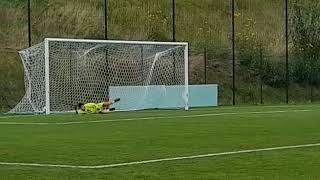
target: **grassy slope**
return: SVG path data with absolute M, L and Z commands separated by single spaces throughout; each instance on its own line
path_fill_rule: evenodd
M 129 113 L 118 113 L 107 116 L 96 115 L 92 116 L 78 116 L 66 115 L 7 118 L 1 118 L 0 121 L 18 121 L 29 122 L 42 121 L 46 122 L 85 121 L 107 119 L 114 119 L 132 117 L 167 116 L 230 112 L 267 111 L 282 110 L 291 112 L 272 114 L 251 114 L 227 115 L 210 117 L 184 118 L 172 118 L 153 120 L 146 120 L 70 125 L 63 126 L 55 125 L 44 125 L 40 126 L 30 125 L 0 125 L 0 161 L 13 162 L 29 162 L 63 164 L 92 165 L 117 163 L 180 156 L 248 149 L 314 143 L 319 143 L 318 119 L 319 113 L 318 106 L 294 106 L 290 107 L 260 107 L 208 109 L 188 112 L 177 111 Z M 0 175 L 9 179 L 24 179 L 28 177 L 43 179 L 101 179 L 105 178 L 112 179 L 212 179 L 257 179 L 315 179 L 320 176 L 318 169 L 320 159 L 319 148 L 309 148 L 284 151 L 257 153 L 251 154 L 160 163 L 98 170 L 79 170 L 52 168 L 31 168 L 8 166 L 0 166 Z M 297 109 L 309 109 L 313 112 L 292 112 Z M 301 162 L 305 162 L 302 167 Z
M 177 7 L 176 28 L 177 41 L 187 41 L 192 44 L 191 59 L 191 83 L 204 83 L 203 66 L 203 46 L 214 52 L 208 54 L 208 82 L 220 84 L 220 102 L 227 105 L 231 103 L 231 33 L 231 24 L 230 2 L 223 0 L 203 0 L 199 1 L 191 0 L 176 0 Z M 42 0 L 33 0 L 32 7 L 32 34 L 33 44 L 40 42 L 46 37 L 100 38 L 104 38 L 104 24 L 103 1 L 65 0 L 46 1 Z M 172 37 L 171 1 L 145 0 L 111 0 L 109 6 L 109 21 L 108 36 L 112 39 L 148 40 L 170 41 Z M 244 36 L 244 41 L 250 42 L 257 38 L 263 43 L 266 60 L 280 59 L 276 57 L 284 55 L 284 5 L 282 1 L 270 0 L 242 0 L 236 2 L 236 35 L 239 40 L 243 34 L 255 34 L 247 40 Z M 10 89 L 13 94 L 5 98 L 13 101 L 10 105 L 14 105 L 23 94 L 21 90 L 23 86 L 22 65 L 17 63 L 20 59 L 15 55 L 16 49 L 21 49 L 27 47 L 27 19 L 26 2 L 22 0 L 11 1 L 3 0 L 0 3 L 0 65 L 12 60 L 19 68 L 19 72 L 13 73 L 15 69 L 11 67 L 0 66 L 0 77 L 10 75 L 11 81 L 19 84 L 19 88 L 10 85 L 1 77 L 0 84 Z M 249 76 L 250 72 L 245 68 L 238 67 L 240 59 L 236 62 L 237 88 L 237 101 L 241 104 L 257 104 L 259 100 L 259 81 L 257 75 Z M 267 85 L 264 89 L 264 99 L 266 103 L 285 103 L 285 90 L 272 88 Z M 308 102 L 308 88 L 297 87 L 291 91 L 294 95 L 295 102 Z M 0 107 L 0 111 L 8 109 L 8 106 Z M 253 25 L 248 27 L 248 22 L 252 21 Z M 7 104 L 0 98 L 0 104 Z M 242 50 L 237 46 L 238 52 Z M 302 96 L 306 98 L 295 99 Z M 282 76 L 280 73 L 274 76 Z

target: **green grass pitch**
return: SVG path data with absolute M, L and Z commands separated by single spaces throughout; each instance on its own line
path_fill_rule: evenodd
M 32 163 L 58 165 L 91 166 L 104 165 L 168 158 L 255 149 L 320 143 L 320 105 L 297 105 L 295 106 L 228 107 L 195 109 L 190 111 L 172 110 L 165 110 L 134 112 L 117 112 L 104 115 L 78 115 L 74 114 L 41 116 L 0 116 L 0 179 L 36 180 L 77 179 L 153 179 L 211 179 L 246 179 L 313 180 L 320 179 L 320 146 L 239 154 L 160 162 L 99 169 L 24 166 L 18 165 L 1 165 L 1 163 Z

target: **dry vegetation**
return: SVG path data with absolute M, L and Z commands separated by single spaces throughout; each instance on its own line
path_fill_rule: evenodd
M 230 1 L 222 0 L 176 0 L 176 40 L 181 41 L 188 41 L 192 45 L 191 64 L 191 78 L 193 83 L 204 83 L 203 54 L 204 47 L 208 48 L 207 82 L 220 84 L 221 104 L 230 104 L 231 100 L 231 7 Z M 285 49 L 284 10 L 284 1 L 272 0 L 236 0 L 236 16 L 237 80 L 237 89 L 238 93 L 237 100 L 241 103 L 257 104 L 260 100 L 259 89 L 259 77 L 255 71 L 242 64 L 248 59 L 257 59 L 261 47 L 263 51 L 263 56 L 265 61 L 275 62 L 279 61 L 284 62 Z M 32 44 L 40 43 L 45 37 L 91 38 L 96 39 L 104 39 L 104 0 L 32 0 Z M 172 7 L 171 0 L 109 0 L 108 39 L 172 41 Z M 1 0 L 0 5 L 0 78 L 1 93 L 0 104 L 6 104 L 5 100 L 9 99 L 12 107 L 23 94 L 23 79 L 22 66 L 15 51 L 27 47 L 28 43 L 27 22 L 27 0 Z M 283 86 L 270 86 L 270 84 L 264 84 L 265 103 L 283 103 L 285 95 Z M 305 96 L 310 92 L 308 87 L 299 87 Z M 283 76 L 282 71 L 272 76 Z M 10 96 L 2 91 L 11 91 Z M 9 108 L 0 106 L 0 111 Z M 307 102 L 307 98 L 300 101 Z

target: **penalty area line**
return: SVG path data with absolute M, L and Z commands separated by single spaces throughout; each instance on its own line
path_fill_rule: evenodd
M 263 111 L 243 112 L 234 112 L 218 113 L 202 114 L 188 115 L 168 116 L 157 116 L 149 117 L 133 118 L 113 119 L 106 120 L 86 121 L 80 121 L 62 122 L 58 123 L 38 122 L 23 123 L 17 122 L 0 122 L 0 125 L 64 125 L 83 124 L 100 123 L 117 122 L 136 121 L 143 120 L 147 120 L 168 119 L 186 118 L 205 117 L 221 116 L 228 115 L 241 115 L 268 114 L 289 113 L 307 112 L 311 112 L 314 110 L 291 110 L 287 111 Z
M 181 156 L 170 158 L 157 159 L 140 161 L 113 164 L 101 165 L 92 166 L 76 165 L 64 165 L 50 164 L 28 163 L 18 163 L 0 162 L 0 165 L 9 166 L 21 166 L 36 167 L 57 168 L 62 168 L 83 169 L 94 169 L 113 168 L 127 166 L 146 164 L 155 163 L 184 160 L 197 159 L 209 157 L 214 157 L 225 156 L 243 154 L 262 152 L 285 150 L 304 148 L 316 147 L 320 146 L 320 142 L 316 144 L 306 144 L 302 145 L 286 146 L 275 147 L 259 149 L 244 150 L 227 152 L 217 153 L 207 154 L 188 156 Z

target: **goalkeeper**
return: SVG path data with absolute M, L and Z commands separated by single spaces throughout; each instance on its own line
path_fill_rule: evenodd
M 120 98 L 118 98 L 112 101 L 108 100 L 110 99 L 108 97 L 105 102 L 99 103 L 89 103 L 83 104 L 85 103 L 80 103 L 78 104 L 79 112 L 76 107 L 76 113 L 85 114 L 103 114 L 108 113 L 115 110 L 115 108 L 111 108 L 111 105 L 115 103 L 116 102 L 120 101 Z

